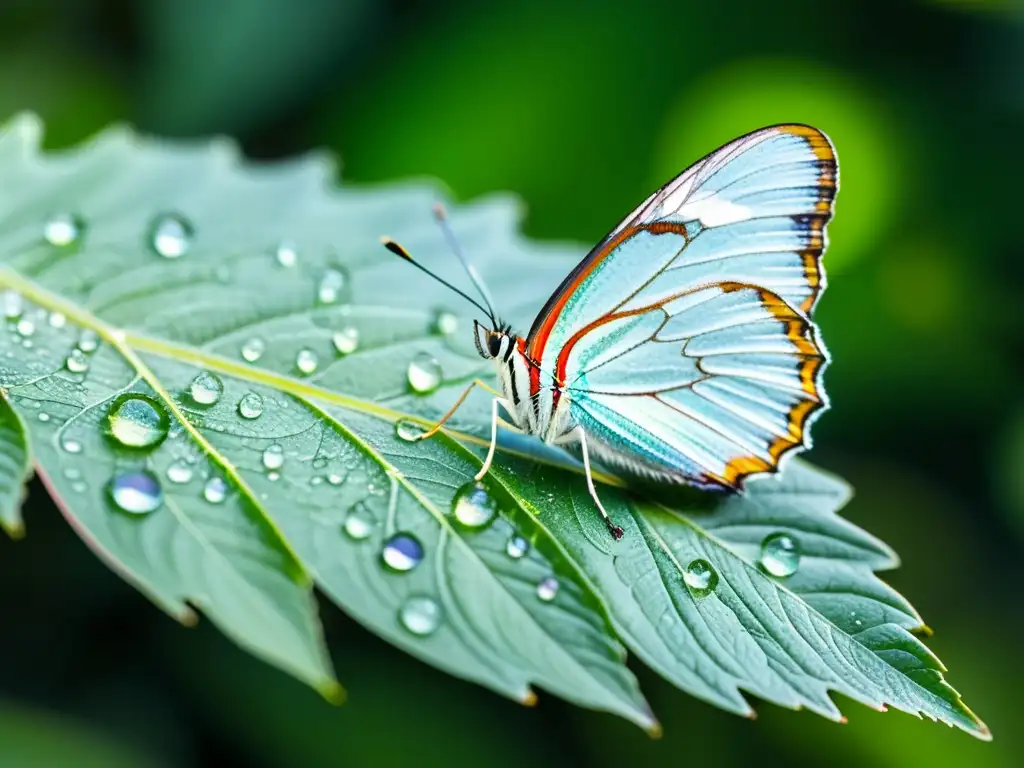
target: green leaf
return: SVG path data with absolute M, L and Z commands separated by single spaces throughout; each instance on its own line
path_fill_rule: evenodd
M 23 484 L 27 481 L 30 470 L 28 452 L 25 439 L 25 427 L 19 415 L 6 398 L 0 396 L 0 524 L 12 538 L 20 538 L 24 530 L 19 508 L 23 497 Z
M 369 189 L 332 188 L 333 166 L 319 155 L 273 165 L 243 165 L 228 142 L 165 144 L 114 127 L 75 152 L 42 155 L 37 120 L 22 115 L 0 135 L 0 244 L 2 303 L 10 324 L 0 354 L 0 384 L 26 425 L 38 472 L 86 542 L 166 611 L 185 619 L 193 603 L 235 641 L 332 696 L 336 693 L 310 592 L 314 584 L 341 608 L 388 641 L 432 665 L 529 704 L 533 684 L 581 706 L 612 712 L 654 732 L 659 728 L 625 663 L 625 647 L 682 689 L 731 712 L 751 714 L 744 692 L 839 719 L 831 690 L 880 709 L 884 704 L 941 720 L 987 739 L 988 732 L 943 679 L 944 668 L 912 633 L 922 625 L 911 606 L 873 574 L 897 564 L 887 547 L 835 514 L 849 496 L 848 486 L 801 462 L 729 499 L 673 488 L 636 488 L 628 495 L 604 474 L 601 495 L 628 535 L 617 544 L 607 536 L 572 457 L 503 430 L 500 456 L 481 486 L 472 481 L 486 450 L 488 398 L 476 389 L 442 433 L 421 443 L 407 437 L 442 416 L 473 377 L 494 375 L 475 352 L 463 303 L 379 247 L 381 234 L 394 235 L 426 265 L 448 274 L 454 263 L 430 214 L 439 190 L 422 184 Z M 529 244 L 516 232 L 518 208 L 506 198 L 494 197 L 451 211 L 452 225 L 490 284 L 501 287 L 502 312 L 525 328 L 540 303 L 582 253 L 578 247 Z M 793 546 L 780 554 L 792 573 L 762 562 L 763 542 L 786 535 Z

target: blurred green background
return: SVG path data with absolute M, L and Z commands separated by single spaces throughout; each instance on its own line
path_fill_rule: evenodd
M 900 713 L 881 715 L 845 700 L 846 726 L 761 703 L 755 723 L 717 711 L 637 669 L 667 733 L 656 743 L 630 725 L 543 696 L 530 710 L 428 668 L 386 645 L 325 603 L 323 614 L 348 703 L 335 709 L 297 682 L 243 654 L 204 622 L 191 631 L 178 626 L 94 559 L 34 482 L 25 510 L 29 536 L 22 542 L 0 541 L 0 765 L 213 766 L 230 759 L 254 766 L 429 765 L 474 760 L 494 765 L 747 764 L 772 757 L 799 765 L 1019 765 L 1024 740 L 1019 724 L 1024 536 L 1024 341 L 1020 178 L 1024 172 L 1024 17 L 1012 2 L 935 0 L 576 2 L 202 0 L 0 3 L 0 121 L 25 108 L 44 116 L 49 147 L 66 146 L 119 119 L 170 136 L 232 135 L 256 158 L 275 158 L 323 146 L 341 155 L 342 176 L 355 184 L 427 176 L 442 179 L 459 201 L 498 189 L 519 193 L 528 205 L 524 229 L 531 236 L 593 243 L 658 185 L 707 152 L 744 132 L 778 121 L 808 122 L 826 131 L 837 145 L 842 179 L 826 262 L 830 285 L 816 314 L 834 359 L 826 378 L 834 408 L 817 424 L 812 461 L 851 480 L 858 494 L 844 514 L 897 548 L 904 566 L 883 576 L 911 599 L 937 634 L 928 643 L 951 669 L 950 680 L 995 733 L 992 745 Z

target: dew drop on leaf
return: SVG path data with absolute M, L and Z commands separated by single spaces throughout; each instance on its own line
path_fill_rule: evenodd
M 316 371 L 319 362 L 317 354 L 312 349 L 304 348 L 298 352 L 295 363 L 298 370 L 305 375 L 310 375 Z
M 703 559 L 695 559 L 689 564 L 684 573 L 683 578 L 686 585 L 694 596 L 704 596 L 712 592 L 717 586 L 719 577 L 716 571 L 708 561 Z
M 424 557 L 423 547 L 419 540 L 410 534 L 406 533 L 398 533 L 388 539 L 385 543 L 381 553 L 382 560 L 387 567 L 395 571 L 402 572 L 410 571 L 421 563 Z
M 762 543 L 761 550 L 760 563 L 766 572 L 779 578 L 791 576 L 798 568 L 801 556 L 797 545 L 793 538 L 783 533 L 778 533 L 767 536 Z
M 440 385 L 442 378 L 442 370 L 438 361 L 432 356 L 424 351 L 416 354 L 407 367 L 407 379 L 413 391 L 422 394 L 430 393 Z
M 123 446 L 135 448 L 151 448 L 162 442 L 167 436 L 170 424 L 170 420 L 165 410 L 153 399 L 144 395 L 132 394 L 125 394 L 114 400 L 108 412 L 108 424 L 111 435 Z
M 456 520 L 464 527 L 474 529 L 484 528 L 496 518 L 498 504 L 488 493 L 484 486 L 477 482 L 471 482 L 461 487 L 457 492 L 453 500 L 453 510 Z
M 254 392 L 247 392 L 239 401 L 237 408 L 239 415 L 246 419 L 251 420 L 259 418 L 263 412 L 263 398 L 258 394 Z
M 163 495 L 162 489 L 156 476 L 147 470 L 140 470 L 122 473 L 111 480 L 108 487 L 108 493 L 117 508 L 126 513 L 134 515 L 143 515 L 148 514 L 159 508 L 162 503 Z
M 538 583 L 536 592 L 539 599 L 545 602 L 550 602 L 554 600 L 559 590 L 559 582 L 553 577 L 550 576 L 543 579 Z
M 295 266 L 298 256 L 296 247 L 292 242 L 284 241 L 278 247 L 276 253 L 276 260 L 282 266 L 288 268 Z
M 13 320 L 21 316 L 23 312 L 23 300 L 21 295 L 14 291 L 10 290 L 4 290 L 0 300 L 0 304 L 2 304 L 3 312 L 6 319 Z
M 40 422 L 48 422 L 51 418 L 49 414 L 45 412 L 40 412 L 37 417 Z
M 66 323 L 66 316 L 60 312 L 54 311 L 49 314 L 47 319 L 49 326 L 58 329 L 65 327 Z
M 206 500 L 211 503 L 216 504 L 222 503 L 226 498 L 228 490 L 228 485 L 224 479 L 216 476 L 210 478 L 205 485 L 203 491 L 203 495 Z
M 343 524 L 343 529 L 348 536 L 355 540 L 366 540 L 372 533 L 375 522 L 375 519 L 369 507 L 363 502 L 357 502 L 349 511 Z
M 359 341 L 359 333 L 357 328 L 349 326 L 332 335 L 332 342 L 337 352 L 341 355 L 347 355 L 355 352 L 358 347 Z
M 426 430 L 423 426 L 407 418 L 402 418 L 397 421 L 395 425 L 396 435 L 401 439 L 408 442 L 412 442 L 417 441 Z
M 243 359 L 250 363 L 258 361 L 262 356 L 265 350 L 265 344 L 262 339 L 254 337 L 246 341 L 241 348 L 240 352 Z
M 16 332 L 23 337 L 28 337 L 34 334 L 35 330 L 35 324 L 30 318 L 22 317 L 16 325 Z
M 193 401 L 198 404 L 207 406 L 215 404 L 222 395 L 224 388 L 223 382 L 216 376 L 209 372 L 203 371 L 197 375 L 192 381 L 189 387 L 189 393 Z
M 194 472 L 193 468 L 185 461 L 181 460 L 177 460 L 168 466 L 166 471 L 166 475 L 169 481 L 176 484 L 184 484 L 190 482 L 193 476 Z
M 329 484 L 333 486 L 337 486 L 341 485 L 345 478 L 341 475 L 336 473 L 332 473 L 327 476 L 327 480 Z
M 67 370 L 73 373 L 86 373 L 89 369 L 89 361 L 81 349 L 73 349 L 67 357 L 65 361 L 65 366 Z
M 399 618 L 403 627 L 414 635 L 421 636 L 427 636 L 434 633 L 440 627 L 443 616 L 443 611 L 439 603 L 432 598 L 423 596 L 412 596 L 402 606 L 399 612 Z
M 458 330 L 459 323 L 456 315 L 447 311 L 439 311 L 435 317 L 434 323 L 434 327 L 437 333 L 441 335 L 448 336 L 455 334 Z
M 262 462 L 265 468 L 269 470 L 279 470 L 283 465 L 285 457 L 283 447 L 278 444 L 273 444 L 266 449 L 262 455 Z
M 99 337 L 97 333 L 90 329 L 84 329 L 80 335 L 78 343 L 78 350 L 84 353 L 92 353 L 99 347 Z
M 527 552 L 529 548 L 529 544 L 525 538 L 519 535 L 513 535 L 507 541 L 505 550 L 508 557 L 518 560 L 522 558 Z
M 153 223 L 149 237 L 151 246 L 156 253 L 164 258 L 173 259 L 181 257 L 189 250 L 194 233 L 192 226 L 188 221 L 177 215 L 169 214 L 160 217 Z
M 317 293 L 319 302 L 323 304 L 332 304 L 337 302 L 340 293 L 344 287 L 346 282 L 346 277 L 344 273 L 338 270 L 328 268 L 322 276 L 318 286 Z
M 63 438 L 61 442 L 61 446 L 65 452 L 72 454 L 77 454 L 82 452 L 83 448 L 82 443 L 71 438 Z
M 80 217 L 70 214 L 59 214 L 50 218 L 44 225 L 44 237 L 50 244 L 59 247 L 65 247 L 75 244 L 82 236 L 85 226 L 84 222 Z

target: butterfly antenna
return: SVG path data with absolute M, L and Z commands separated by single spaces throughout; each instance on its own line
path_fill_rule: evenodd
M 486 308 L 477 301 L 464 292 L 414 260 L 409 252 L 402 246 L 387 236 L 381 237 L 381 241 L 385 248 L 391 252 L 399 256 L 451 290 L 464 298 L 486 315 L 494 322 L 494 317 L 493 310 L 488 307 Z
M 434 203 L 434 215 L 439 224 L 450 247 L 459 260 L 488 307 L 491 321 L 497 325 L 497 316 L 494 310 L 494 303 L 486 286 L 479 274 L 465 256 L 449 224 L 446 210 L 441 203 Z

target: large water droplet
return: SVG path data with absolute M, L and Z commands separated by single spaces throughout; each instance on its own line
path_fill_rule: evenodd
M 65 366 L 67 370 L 73 373 L 84 373 L 88 371 L 89 367 L 89 360 L 80 349 L 73 349 L 65 360 Z
M 162 442 L 167 436 L 170 424 L 170 420 L 166 412 L 158 402 L 144 395 L 134 394 L 125 394 L 114 400 L 108 412 L 109 433 L 122 445 L 135 448 L 151 448 Z
M 689 565 L 683 575 L 685 584 L 695 596 L 704 596 L 713 591 L 717 585 L 719 577 L 716 571 L 708 561 L 703 559 L 695 559 Z
M 61 446 L 66 453 L 76 454 L 81 453 L 83 449 L 82 443 L 72 438 L 63 438 L 61 442 Z
M 384 564 L 394 571 L 405 572 L 410 571 L 421 563 L 424 557 L 424 549 L 419 540 L 410 534 L 406 533 L 398 533 L 388 539 L 385 543 L 381 553 L 381 557 Z
M 59 247 L 65 247 L 73 244 L 79 240 L 85 228 L 84 222 L 80 217 L 70 214 L 60 214 L 52 217 L 47 221 L 44 227 L 44 238 L 52 245 Z
M 278 444 L 274 444 L 265 449 L 262 455 L 262 462 L 265 468 L 269 470 L 279 470 L 283 465 L 285 459 L 283 447 Z
M 416 354 L 408 366 L 407 373 L 408 381 L 413 391 L 424 394 L 434 391 L 440 384 L 442 379 L 442 370 L 438 361 L 432 356 L 424 351 Z
M 194 472 L 193 468 L 185 461 L 181 460 L 177 460 L 167 467 L 166 474 L 169 481 L 176 484 L 184 484 L 190 482 L 193 476 Z
M 488 493 L 483 484 L 472 482 L 461 487 L 457 492 L 453 500 L 453 509 L 456 520 L 462 525 L 468 528 L 477 529 L 485 527 L 493 521 L 497 513 L 498 504 Z
M 97 333 L 90 329 L 85 329 L 81 332 L 77 346 L 80 351 L 84 353 L 92 353 L 99 347 L 99 337 Z
M 178 215 L 171 214 L 160 217 L 153 223 L 150 233 L 150 242 L 155 252 L 159 255 L 169 259 L 175 259 L 185 254 L 189 249 L 194 233 L 192 226 L 188 221 Z
M 21 295 L 14 291 L 10 290 L 4 290 L 0 298 L 5 318 L 11 320 L 20 317 L 24 310 L 23 300 Z
M 203 496 L 208 502 L 216 504 L 223 502 L 226 498 L 229 486 L 223 478 L 215 476 L 209 479 L 205 485 L 203 491 Z
M 115 505 L 124 512 L 135 515 L 144 515 L 152 512 L 161 506 L 163 497 L 162 489 L 156 476 L 147 470 L 125 472 L 112 479 L 108 487 L 108 492 Z
M 455 334 L 458 330 L 458 320 L 457 316 L 450 312 L 446 311 L 439 311 L 435 317 L 434 324 L 437 333 L 447 336 Z
M 443 611 L 439 603 L 430 597 L 415 596 L 408 599 L 400 609 L 399 618 L 403 627 L 413 634 L 419 636 L 426 636 L 435 632 L 440 626 L 443 616 Z
M 520 559 L 526 554 L 529 548 L 529 543 L 525 538 L 519 535 L 513 535 L 507 540 L 505 552 L 511 559 Z
M 545 602 L 550 602 L 555 599 L 559 590 L 559 582 L 553 577 L 550 576 L 543 579 L 538 583 L 536 591 L 538 598 Z
M 55 311 L 50 313 L 49 314 L 47 319 L 49 326 L 57 329 L 64 328 L 66 324 L 66 316 L 60 312 Z
M 26 317 L 22 317 L 17 323 L 15 329 L 18 334 L 23 337 L 28 337 L 34 334 L 36 328 L 34 321 Z
M 318 300 L 323 304 L 332 304 L 336 302 L 345 284 L 346 280 L 345 274 L 340 271 L 332 269 L 328 269 L 323 275 L 318 286 Z
M 395 425 L 396 435 L 401 439 L 408 442 L 412 442 L 417 441 L 426 430 L 422 425 L 407 418 L 402 418 L 397 421 Z
M 209 372 L 203 371 L 196 376 L 192 381 L 189 388 L 189 393 L 193 401 L 198 404 L 207 406 L 215 404 L 222 395 L 224 388 L 223 382 L 216 376 Z
M 351 538 L 355 540 L 363 540 L 369 537 L 372 533 L 375 523 L 375 519 L 372 512 L 364 502 L 357 502 L 350 510 L 343 524 L 343 528 L 346 534 Z
M 244 360 L 248 362 L 255 362 L 261 358 L 265 350 L 265 343 L 262 339 L 254 337 L 246 341 L 241 348 L 240 352 Z
M 312 349 L 304 348 L 298 352 L 295 363 L 298 370 L 305 375 L 310 375 L 316 371 L 319 362 L 317 354 Z
M 284 241 L 278 247 L 276 253 L 276 259 L 281 266 L 289 268 L 295 266 L 298 255 L 296 247 L 292 242 Z
M 776 577 L 787 577 L 795 573 L 798 568 L 800 560 L 800 551 L 794 539 L 785 533 L 777 533 L 766 537 L 762 543 L 760 562 L 765 571 Z
M 259 418 L 263 412 L 263 398 L 258 394 L 254 392 L 247 392 L 239 401 L 237 408 L 239 414 L 244 418 L 250 420 Z
M 347 355 L 353 353 L 358 348 L 359 340 L 359 333 L 357 328 L 349 326 L 332 335 L 332 342 L 337 352 L 341 355 Z

